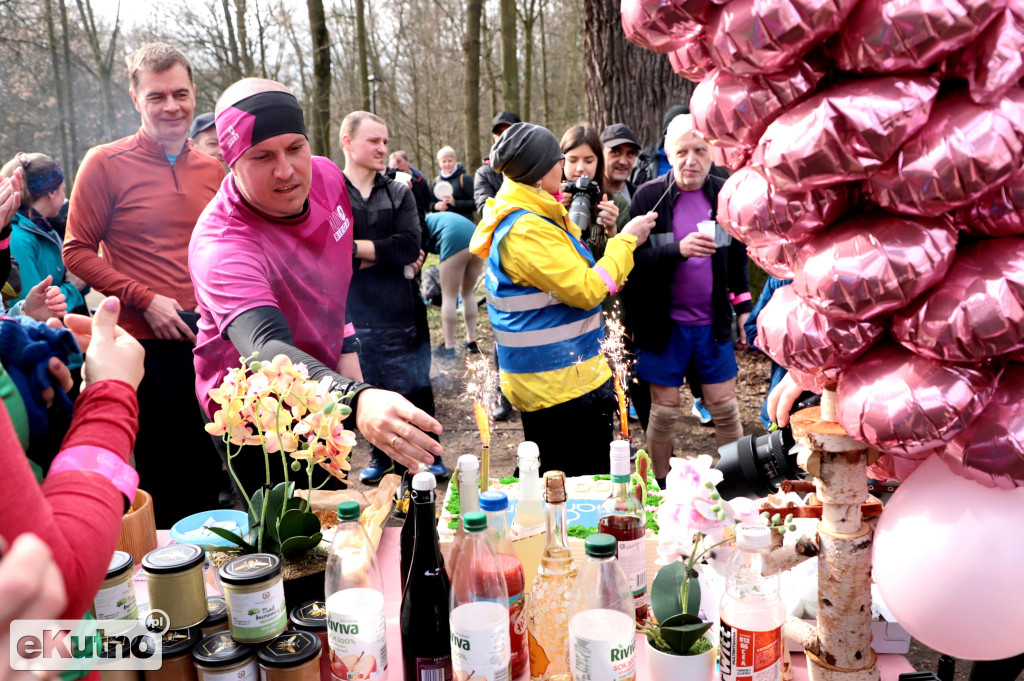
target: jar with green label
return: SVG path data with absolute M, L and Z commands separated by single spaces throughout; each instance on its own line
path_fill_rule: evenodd
M 123 551 L 115 551 L 109 565 L 106 577 L 94 599 L 92 611 L 97 621 L 104 622 L 104 630 L 109 634 L 119 634 L 131 627 L 132 622 L 125 622 L 124 626 L 119 627 L 113 621 L 138 619 L 138 610 L 132 576 L 134 563 L 131 555 Z
M 272 639 L 279 635 L 287 627 L 287 613 L 281 575 L 282 565 L 280 558 L 271 554 L 252 554 L 235 558 L 222 565 L 219 574 L 228 608 L 230 633 L 235 640 L 247 643 L 258 643 Z
M 257 655 L 263 679 L 267 681 L 320 681 L 320 661 L 322 653 L 322 645 L 320 639 L 314 633 L 296 630 L 287 630 L 278 637 L 259 646 Z
M 197 681 L 197 673 L 193 663 L 192 650 L 201 638 L 198 627 L 185 630 L 169 630 L 164 633 L 161 642 L 161 665 L 159 669 L 144 671 L 144 681 Z
M 330 651 L 327 630 L 327 610 L 324 601 L 310 601 L 291 609 L 289 614 L 290 628 L 311 633 L 317 635 L 321 642 L 320 677 L 322 681 L 332 681 Z
M 199 546 L 189 544 L 172 544 L 154 550 L 145 555 L 141 562 L 147 578 L 147 585 L 152 610 L 162 610 L 168 615 L 170 630 L 186 629 L 200 624 L 208 616 L 205 584 L 203 573 L 205 553 Z
M 192 650 L 193 661 L 200 681 L 259 681 L 259 669 L 256 659 L 254 646 L 234 640 L 228 632 L 218 632 L 202 639 Z
M 226 600 L 223 596 L 211 596 L 207 598 L 207 604 L 208 616 L 200 625 L 201 634 L 205 637 L 217 632 L 228 630 L 228 616 Z

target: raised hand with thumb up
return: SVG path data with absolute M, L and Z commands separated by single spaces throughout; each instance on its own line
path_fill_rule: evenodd
M 101 302 L 95 315 L 91 318 L 80 315 L 68 314 L 64 319 L 64 323 L 74 334 L 80 346 L 86 353 L 86 360 L 83 369 L 84 386 L 103 380 L 122 380 L 137 389 L 144 374 L 144 360 L 145 352 L 141 344 L 116 323 L 120 309 L 120 301 L 114 297 L 108 297 Z

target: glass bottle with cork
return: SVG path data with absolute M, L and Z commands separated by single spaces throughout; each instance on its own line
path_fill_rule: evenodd
M 617 540 L 617 559 L 626 576 L 634 599 L 635 618 L 640 624 L 649 618 L 649 601 L 646 568 L 647 558 L 645 534 L 646 530 L 646 511 L 629 489 L 630 473 L 630 446 L 627 440 L 615 440 L 610 445 L 610 464 L 612 487 L 611 496 L 602 503 L 598 511 L 598 526 L 599 532 L 611 535 Z
M 413 492 L 412 507 L 415 525 L 413 552 L 400 610 L 400 624 L 405 681 L 453 681 L 450 635 L 449 612 L 450 583 L 438 542 L 435 524 L 435 478 L 430 472 L 420 472 L 413 477 L 412 488 Z
M 516 553 L 523 567 L 525 591 L 530 592 L 546 545 L 545 516 L 542 499 L 543 493 L 539 471 L 539 449 L 534 442 L 524 441 L 518 445 L 519 491 L 519 499 L 509 532 Z
M 566 514 L 565 474 L 560 471 L 548 471 L 544 476 L 547 540 L 543 557 L 527 605 L 528 636 L 530 652 L 530 676 L 533 681 L 570 681 L 568 662 L 568 640 L 569 600 L 577 573 L 568 544 Z

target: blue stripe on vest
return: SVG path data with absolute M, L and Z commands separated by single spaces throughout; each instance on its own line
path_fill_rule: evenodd
M 554 305 L 540 297 L 536 308 L 516 311 L 502 311 L 488 304 L 489 317 L 495 333 L 499 362 L 502 370 L 511 373 L 535 373 L 565 368 L 594 357 L 600 352 L 600 343 L 604 336 L 600 305 L 584 310 L 560 303 Z M 495 229 L 487 261 L 486 288 L 491 297 L 500 301 L 530 294 L 544 293 L 535 287 L 515 284 L 500 267 L 499 245 L 517 220 L 530 211 L 520 209 L 506 216 Z M 562 230 L 581 256 L 593 267 L 595 261 L 586 246 L 550 219 L 539 216 Z M 526 347 L 515 347 L 514 340 L 518 334 L 527 337 L 563 336 L 570 335 L 548 343 L 530 344 Z M 506 339 L 507 345 L 499 341 L 499 336 Z

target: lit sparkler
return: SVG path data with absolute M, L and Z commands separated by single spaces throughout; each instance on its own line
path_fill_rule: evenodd
M 485 492 L 488 488 L 489 480 L 490 446 L 492 413 L 497 405 L 498 376 L 491 364 L 489 357 L 480 355 L 473 359 L 466 359 L 467 377 L 465 397 L 473 401 L 474 416 L 482 444 L 480 467 L 480 489 Z
M 619 318 L 618 310 L 615 310 L 606 316 L 605 331 L 605 337 L 601 345 L 601 349 L 608 361 L 613 373 L 614 383 L 619 409 L 621 439 L 630 440 L 628 417 L 628 406 L 626 388 L 630 373 L 630 363 L 625 344 L 624 328 Z

